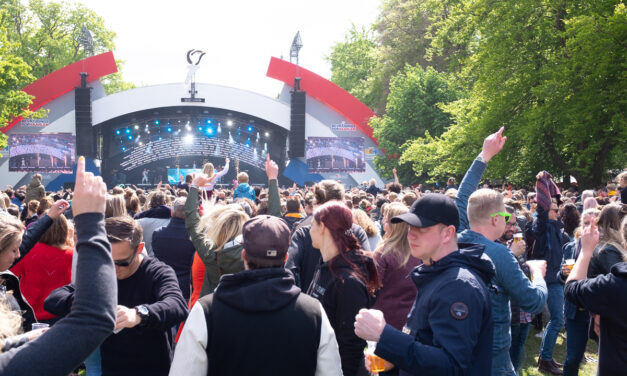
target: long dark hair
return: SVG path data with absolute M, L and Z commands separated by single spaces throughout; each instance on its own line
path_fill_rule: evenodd
M 340 257 L 352 267 L 353 271 L 353 275 L 360 279 L 364 283 L 371 294 L 380 287 L 379 277 L 374 262 L 366 255 L 361 249 L 358 241 L 352 233 L 351 228 L 353 221 L 351 210 L 346 207 L 343 203 L 334 201 L 325 204 L 318 208 L 313 214 L 314 220 L 318 223 L 322 223 L 329 231 L 338 249 Z M 363 269 L 352 261 L 347 255 L 351 250 L 360 255 L 363 262 Z M 328 263 L 329 269 L 334 276 L 337 276 L 333 266 L 333 258 Z M 365 269 L 367 276 L 363 273 Z
M 561 214 L 561 218 L 564 225 L 564 231 L 571 237 L 573 237 L 575 229 L 579 226 L 580 219 L 580 215 L 578 210 L 575 205 L 570 203 L 565 205 L 562 209 Z

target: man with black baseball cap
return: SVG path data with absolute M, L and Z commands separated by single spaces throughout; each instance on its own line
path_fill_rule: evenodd
M 457 208 L 453 200 L 443 194 L 428 194 L 414 202 L 409 212 L 392 218 L 392 223 L 406 222 L 410 227 L 408 238 L 412 255 L 422 260 L 423 264 L 415 268 L 411 276 L 419 291 L 402 333 L 386 323 L 382 311 L 362 309 L 356 317 L 355 333 L 365 340 L 378 342 L 374 353 L 386 360 L 388 369 L 396 365 L 400 370 L 399 374 L 452 374 L 485 375 L 490 373 L 492 349 L 492 318 L 488 288 L 490 279 L 494 274 L 493 264 L 483 253 L 484 245 L 457 244 L 456 231 L 460 222 Z
M 194 306 L 186 322 L 177 346 L 170 373 L 172 375 L 274 375 L 342 375 L 339 351 L 334 332 L 320 303 L 302 292 L 295 284 L 293 274 L 284 267 L 290 240 L 290 229 L 282 219 L 262 214 L 249 220 L 243 225 L 242 234 L 235 240 L 243 245 L 242 256 L 246 270 L 235 274 L 223 275 L 214 293 L 201 298 Z

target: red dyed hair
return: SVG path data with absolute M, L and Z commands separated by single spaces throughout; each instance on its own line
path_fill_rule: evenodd
M 361 249 L 358 241 L 353 234 L 351 230 L 353 222 L 353 217 L 350 209 L 345 206 L 341 201 L 331 201 L 319 207 L 313 214 L 314 219 L 318 224 L 322 223 L 329 231 L 339 251 L 339 256 L 343 258 L 352 268 L 355 276 L 364 282 L 371 293 L 380 287 L 380 283 L 374 262 L 364 262 L 363 269 L 347 257 L 346 253 L 353 250 L 364 258 L 369 256 L 365 255 Z M 329 269 L 335 275 L 333 267 L 333 258 L 329 262 Z M 364 270 L 367 271 L 368 276 L 364 276 Z

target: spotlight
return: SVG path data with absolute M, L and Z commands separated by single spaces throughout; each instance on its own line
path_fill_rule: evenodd
M 208 118 L 206 122 L 208 123 L 206 124 L 210 124 L 213 122 L 209 119 Z
M 184 137 L 184 143 L 189 144 L 193 143 L 194 139 L 193 135 L 189 134 Z
M 138 130 L 139 128 L 138 124 L 137 126 L 136 124 L 134 127 L 135 130 Z
M 253 127 L 252 126 L 248 126 L 247 128 L 248 132 L 252 132 L 253 131 Z
M 122 151 L 126 151 L 126 147 L 122 147 L 122 149 L 121 147 Z
M 201 131 L 202 133 L 203 129 L 202 127 L 198 127 L 198 131 Z
M 212 135 L 214 134 L 214 129 L 212 127 L 208 127 L 207 130 L 207 134 Z
M 139 146 L 143 146 L 143 142 L 140 141 L 139 144 Z
M 133 138 L 132 134 L 131 136 L 130 134 L 128 137 L 129 140 L 132 140 Z
M 264 134 L 266 138 L 269 137 L 269 132 L 265 132 L 265 134 Z
M 162 139 L 161 135 L 160 137 L 159 135 L 158 140 L 161 141 Z
M 233 125 L 233 121 L 232 120 L 228 120 L 227 122 L 227 126 L 229 126 L 229 127 Z
M 221 133 L 222 129 L 221 131 L 221 127 L 222 126 L 218 125 L 217 132 L 220 133 Z
M 131 130 L 127 128 L 126 130 L 125 128 L 125 133 L 128 134 L 132 133 L 131 132 Z
M 172 128 L 170 127 L 169 126 L 166 130 L 168 131 L 166 132 L 172 132 Z
M 155 125 L 159 125 L 160 124 L 159 120 L 155 120 L 154 123 Z
M 121 133 L 121 132 L 119 129 L 115 131 L 116 135 L 120 135 Z

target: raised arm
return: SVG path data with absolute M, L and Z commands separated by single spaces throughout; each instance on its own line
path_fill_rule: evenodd
M 470 228 L 467 211 L 468 200 L 470 196 L 476 189 L 489 161 L 502 150 L 507 137 L 502 135 L 505 127 L 501 127 L 498 131 L 490 135 L 484 139 L 482 150 L 466 173 L 459 187 L 456 202 L 458 208 L 460 219 L 460 226 L 457 232 Z
M 273 215 L 271 216 L 281 217 L 281 210 L 280 197 L 278 189 L 278 174 L 279 170 L 278 166 L 275 162 L 270 159 L 271 158 L 268 152 L 265 164 L 266 173 L 268 178 L 268 214 Z

